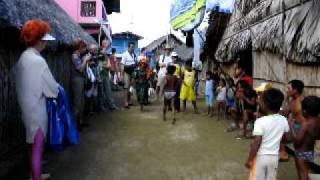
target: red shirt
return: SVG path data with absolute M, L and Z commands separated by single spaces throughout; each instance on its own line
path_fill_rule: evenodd
M 244 75 L 240 80 L 244 80 L 248 83 L 250 87 L 253 87 L 253 78 L 252 77 L 248 75 Z

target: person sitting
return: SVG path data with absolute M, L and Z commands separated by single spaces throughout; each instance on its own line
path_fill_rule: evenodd
M 177 95 L 176 92 L 177 87 L 179 86 L 179 82 L 177 76 L 174 75 L 176 68 L 176 67 L 172 65 L 167 67 L 167 75 L 165 76 L 164 83 L 164 97 L 163 112 L 163 116 L 164 122 L 166 119 L 166 113 L 168 108 L 170 107 L 174 108 L 172 109 L 173 115 L 173 119 L 172 124 L 174 125 L 176 121 L 175 114 L 176 112 L 175 107 L 175 99 Z
M 320 120 L 319 116 L 320 112 L 320 101 L 319 97 L 313 96 L 307 96 L 302 102 L 302 108 L 303 116 L 305 117 L 305 121 L 301 122 L 301 129 L 297 131 L 295 127 L 295 121 L 290 116 L 289 121 L 288 119 L 291 135 L 293 139 L 295 150 L 295 160 L 298 173 L 300 180 L 308 180 L 309 167 L 308 162 L 314 162 L 314 149 L 315 143 L 320 137 L 320 123 L 319 125 Z

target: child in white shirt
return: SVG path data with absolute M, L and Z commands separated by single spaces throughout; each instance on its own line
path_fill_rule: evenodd
M 225 79 L 220 79 L 219 84 L 219 85 L 216 91 L 217 93 L 217 100 L 216 98 L 217 104 L 217 110 L 218 114 L 219 114 L 221 110 L 224 114 L 225 113 L 224 110 L 226 106 L 226 94 L 227 92 L 226 83 Z
M 253 133 L 254 137 L 254 141 L 251 147 L 249 157 L 246 163 L 246 167 L 250 169 L 250 179 L 261 180 L 275 180 L 277 175 L 277 171 L 279 158 L 279 151 L 280 143 L 283 137 L 283 135 L 287 135 L 289 131 L 289 126 L 286 118 L 282 115 L 278 114 L 282 105 L 284 99 L 284 95 L 280 90 L 272 88 L 264 92 L 260 102 L 261 106 L 261 110 L 267 115 L 260 118 L 255 121 Z

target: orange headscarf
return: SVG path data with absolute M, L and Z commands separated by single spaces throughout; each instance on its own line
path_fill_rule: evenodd
M 147 79 L 151 79 L 150 78 L 152 74 L 152 71 L 148 64 L 148 62 L 146 58 L 147 57 L 144 57 L 140 60 L 139 65 L 142 66 L 146 67 L 147 77 Z

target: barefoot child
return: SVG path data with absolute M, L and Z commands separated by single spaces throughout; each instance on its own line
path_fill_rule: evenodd
M 260 118 L 255 121 L 253 133 L 254 137 L 254 141 L 251 147 L 250 153 L 248 159 L 246 163 L 246 167 L 250 169 L 250 179 L 259 180 L 275 180 L 277 175 L 278 162 L 279 158 L 279 150 L 280 142 L 284 134 L 289 132 L 289 126 L 286 118 L 282 115 L 278 114 L 282 105 L 284 99 L 284 95 L 280 90 L 272 88 L 272 89 L 265 91 L 262 99 L 261 106 L 261 110 L 267 115 Z
M 303 117 L 301 104 L 304 98 L 303 93 L 304 87 L 304 83 L 300 80 L 293 80 L 288 83 L 287 90 L 287 95 L 290 99 L 290 102 L 288 102 L 288 106 L 282 113 L 287 117 L 291 117 L 295 122 L 295 128 L 298 132 L 300 128 L 301 130 L 301 123 L 305 121 L 304 117 Z M 283 161 L 288 161 L 289 159 L 288 153 L 287 153 L 285 148 L 285 144 L 281 144 L 280 149 L 280 160 Z
M 183 102 L 183 110 L 185 113 L 186 109 L 186 100 L 191 101 L 194 108 L 194 112 L 197 113 L 198 113 L 198 111 L 196 103 L 195 83 L 195 77 L 196 73 L 193 69 L 192 71 L 192 60 L 188 60 L 185 64 L 185 69 L 183 73 L 183 80 L 180 94 L 180 98 Z
M 176 112 L 175 107 L 175 103 L 176 91 L 178 84 L 179 86 L 178 78 L 174 75 L 176 68 L 175 66 L 169 65 L 167 68 L 167 73 L 164 80 L 164 101 L 163 112 L 163 116 L 164 122 L 166 119 L 166 114 L 167 110 L 170 106 L 174 109 L 172 109 L 173 115 L 173 120 L 172 124 L 175 124 L 176 120 L 175 115 Z
M 224 109 L 226 106 L 226 91 L 227 93 L 226 83 L 225 79 L 220 79 L 219 86 L 216 91 L 217 91 L 217 109 L 218 115 L 219 115 L 221 111 L 225 114 Z
M 213 76 L 211 71 L 208 71 L 206 74 L 206 87 L 205 92 L 206 98 L 206 102 L 208 109 L 208 114 L 211 118 L 213 115 L 213 106 L 214 102 L 213 104 L 214 98 L 214 85 Z
M 314 162 L 314 147 L 315 143 L 319 138 L 320 129 L 319 124 L 320 119 L 319 117 L 320 109 L 319 111 L 320 103 L 320 99 L 315 96 L 310 96 L 305 98 L 302 102 L 302 108 L 303 114 L 305 118 L 305 121 L 301 123 L 301 130 L 297 132 L 295 128 L 295 123 L 293 119 L 289 118 L 289 122 L 290 130 L 294 143 L 295 149 L 295 160 L 298 173 L 300 180 L 309 180 L 308 176 L 309 170 L 308 162 Z

